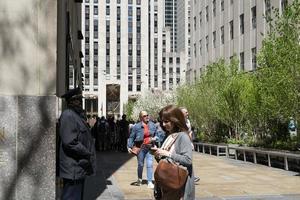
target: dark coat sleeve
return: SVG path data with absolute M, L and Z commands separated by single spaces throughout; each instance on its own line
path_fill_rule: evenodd
M 91 155 L 91 153 L 81 142 L 78 138 L 81 133 L 79 127 L 77 127 L 75 116 L 70 112 L 66 112 L 61 116 L 60 123 L 61 123 L 60 128 L 60 135 L 62 143 L 62 147 L 64 150 L 68 155 L 68 156 L 73 157 L 76 159 L 87 158 L 88 160 Z

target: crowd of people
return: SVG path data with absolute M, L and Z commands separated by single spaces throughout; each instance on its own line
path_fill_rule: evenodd
M 129 136 L 129 125 L 133 122 L 129 122 L 126 118 L 126 114 L 122 115 L 121 119 L 115 120 L 113 116 L 107 118 L 107 120 L 103 115 L 101 118 L 97 116 L 87 116 L 91 128 L 91 132 L 93 136 L 95 139 L 95 145 L 96 151 L 110 151 L 110 150 L 127 152 L 127 140 Z
M 59 149 L 59 175 L 63 180 L 64 185 L 61 199 L 82 199 L 84 183 L 86 177 L 91 176 L 96 173 L 95 151 L 120 151 L 132 153 L 137 156 L 137 177 L 136 186 L 141 186 L 144 164 L 146 159 L 147 177 L 147 187 L 154 190 L 155 199 L 180 199 L 191 200 L 195 198 L 195 190 L 194 182 L 197 181 L 194 176 L 192 161 L 192 154 L 193 148 L 192 141 L 194 137 L 188 117 L 188 113 L 186 108 L 180 108 L 173 105 L 169 105 L 161 109 L 159 113 L 159 119 L 155 121 L 151 119 L 146 111 L 141 111 L 139 115 L 139 121 L 135 123 L 130 122 L 126 119 L 126 115 L 122 115 L 121 119 L 115 120 L 112 116 L 107 119 L 103 116 L 100 118 L 96 116 L 90 117 L 85 115 L 82 105 L 82 94 L 81 90 L 76 88 L 67 92 L 63 97 L 66 100 L 68 107 L 62 114 L 60 118 L 59 125 L 60 146 Z M 154 184 L 153 179 L 153 166 L 154 158 L 158 162 L 167 158 L 184 167 L 188 173 L 184 184 L 180 189 L 176 191 L 166 187 L 162 184 Z M 134 147 L 140 149 L 135 152 Z

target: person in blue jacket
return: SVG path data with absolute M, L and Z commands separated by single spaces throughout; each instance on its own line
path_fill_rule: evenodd
M 140 121 L 135 124 L 132 129 L 129 137 L 127 146 L 129 154 L 130 153 L 132 153 L 132 148 L 135 144 L 135 146 L 140 146 L 141 148 L 137 156 L 138 165 L 137 169 L 138 179 L 136 183 L 137 186 L 140 186 L 142 183 L 142 175 L 143 171 L 144 161 L 146 159 L 147 174 L 148 188 L 149 188 L 153 189 L 154 187 L 152 180 L 153 176 L 153 156 L 150 152 L 150 148 L 154 145 L 155 141 L 159 139 L 156 137 L 157 131 L 157 127 L 153 122 L 149 120 L 149 117 L 146 111 L 141 111 L 139 115 L 139 117 Z

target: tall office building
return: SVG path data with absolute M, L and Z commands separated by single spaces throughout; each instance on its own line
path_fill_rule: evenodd
M 84 73 L 84 93 L 85 99 L 84 106 L 88 113 L 102 115 L 118 115 L 123 113 L 123 105 L 130 99 L 136 99 L 143 91 L 152 89 L 165 90 L 171 90 L 185 78 L 184 68 L 185 58 L 183 53 L 175 53 L 171 52 L 170 41 L 170 31 L 169 26 L 165 28 L 164 15 L 165 5 L 164 1 L 151 0 L 147 1 L 135 0 L 84 0 L 84 5 L 82 11 L 84 38 L 83 44 L 84 64 L 83 75 Z
M 240 63 L 240 69 L 247 71 L 256 69 L 257 62 L 256 59 L 256 55 L 262 45 L 263 36 L 261 33 L 266 34 L 268 27 L 264 16 L 271 15 L 271 7 L 278 8 L 281 13 L 289 0 L 272 0 L 250 1 L 243 0 L 239 1 L 229 0 L 210 0 L 202 1 L 192 0 L 191 9 L 192 13 L 191 24 L 191 64 L 189 67 L 187 76 L 189 77 L 189 81 L 193 81 L 197 77 L 203 72 L 208 64 L 216 61 L 222 57 L 229 61 L 235 54 L 238 58 Z
M 177 46 L 177 0 L 165 0 L 165 27 L 169 27 L 170 33 L 170 39 L 171 51 L 172 51 L 176 52 Z
M 187 69 L 190 63 L 190 38 L 191 30 L 190 25 L 191 7 L 190 2 L 191 4 L 191 0 L 175 0 L 177 1 L 176 6 L 176 25 L 177 29 L 176 36 L 176 52 L 184 52 L 185 60 L 184 66 L 185 65 Z

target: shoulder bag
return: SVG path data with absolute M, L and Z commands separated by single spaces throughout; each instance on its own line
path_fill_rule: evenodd
M 142 142 L 135 142 L 132 148 L 131 149 L 131 153 L 136 156 L 138 155 L 141 149 Z

